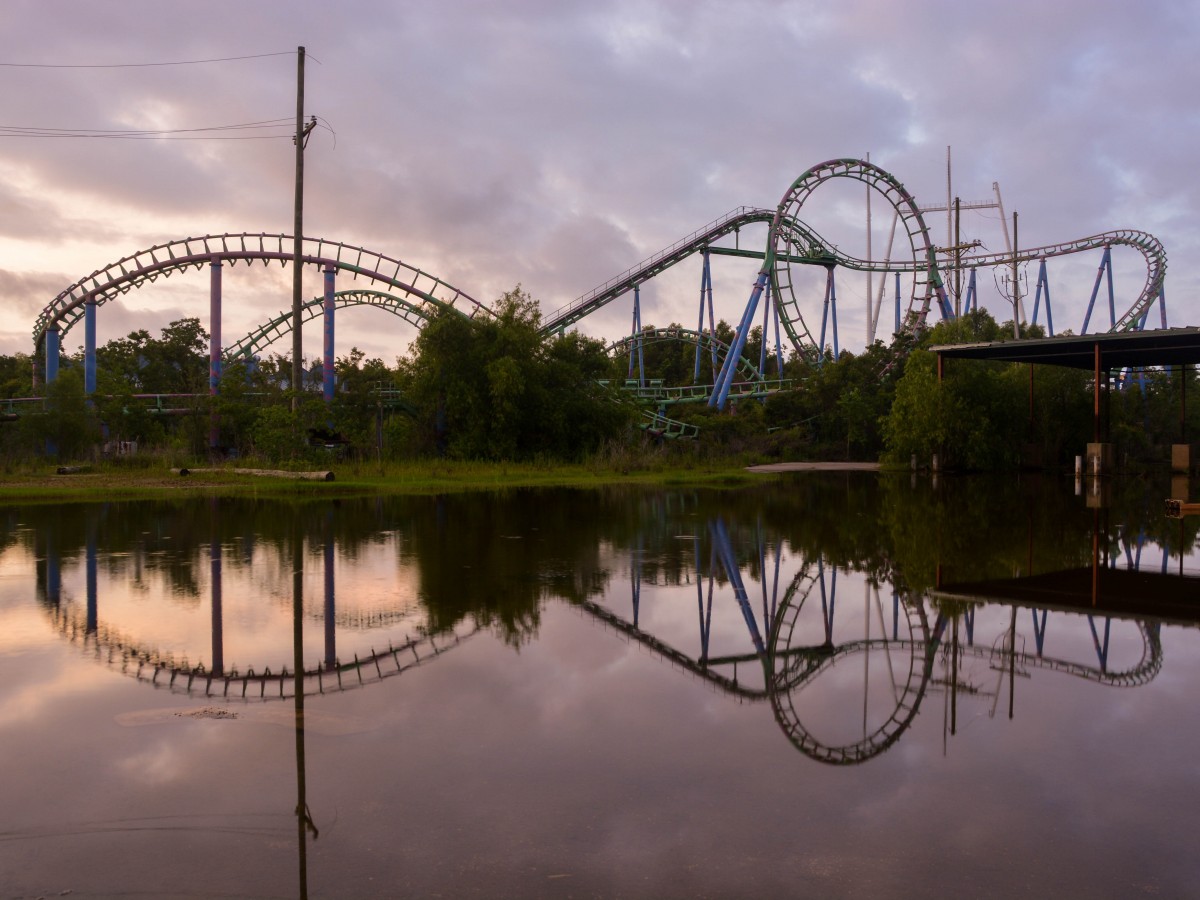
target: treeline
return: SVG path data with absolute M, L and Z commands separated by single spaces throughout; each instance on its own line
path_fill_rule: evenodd
M 782 372 L 793 388 L 769 395 L 765 402 L 745 401 L 731 405 L 731 416 L 700 405 L 677 406 L 671 415 L 701 426 L 700 446 L 762 459 L 882 461 L 907 468 L 914 456 L 921 467 L 929 466 L 935 453 L 944 469 L 983 471 L 1029 466 L 1041 468 L 1070 467 L 1094 436 L 1092 372 L 1051 366 L 1036 366 L 1031 377 L 1028 364 L 964 361 L 946 362 L 944 382 L 938 384 L 936 357 L 928 348 L 935 345 L 1011 340 L 1012 321 L 997 323 L 985 309 L 937 324 L 917 337 L 901 334 L 889 345 L 878 342 L 856 354 L 843 351 L 835 362 L 828 350 L 819 361 L 790 353 Z M 1114 443 L 1121 466 L 1155 466 L 1169 461 L 1169 445 L 1186 436 L 1200 435 L 1200 404 L 1193 403 L 1180 424 L 1181 371 L 1177 368 L 1123 373 L 1103 395 L 1102 439 Z M 672 378 L 692 378 L 694 348 L 657 343 L 644 348 L 647 372 L 668 372 Z M 751 331 L 745 355 L 756 366 L 761 358 L 761 330 Z M 1187 371 L 1186 395 L 1199 396 L 1196 372 Z M 1039 326 L 1021 325 L 1021 339 L 1046 336 Z M 766 375 L 776 377 L 774 363 L 768 363 Z M 705 375 L 711 384 L 711 367 L 704 359 Z
M 190 459 L 208 456 L 213 423 L 221 453 L 281 462 L 326 458 L 331 449 L 358 458 L 576 461 L 600 455 L 613 460 L 666 452 L 654 433 L 637 429 L 643 411 L 623 388 L 630 374 L 664 386 L 711 385 L 720 360 L 684 339 L 646 340 L 639 353 L 608 355 L 604 343 L 575 333 L 544 338 L 537 302 L 518 286 L 495 302 L 493 317 L 469 319 L 449 310 L 436 315 L 420 332 L 406 355 L 389 364 L 355 349 L 335 360 L 337 391 L 331 405 L 321 399 L 321 360 L 312 363 L 298 392 L 291 384 L 290 358 L 276 354 L 224 366 L 218 396 L 208 397 L 208 335 L 194 317 L 173 322 L 156 337 L 141 329 L 97 349 L 97 395 L 84 396 L 81 353 L 66 359 L 43 401 L 12 407 L 0 427 L 0 452 L 8 461 L 37 457 L 51 448 L 59 458 L 80 458 L 122 440 Z M 937 453 L 944 468 L 987 470 L 1033 463 L 1051 467 L 1068 465 L 1092 437 L 1091 373 L 1040 365 L 1031 380 L 1025 364 L 955 362 L 939 386 L 931 344 L 1004 340 L 1013 330 L 981 310 L 913 336 L 816 361 L 789 351 L 780 373 L 773 341 L 763 350 L 761 328 L 752 329 L 743 356 L 769 379 L 784 378 L 788 387 L 765 398 L 734 400 L 723 413 L 695 402 L 659 406 L 659 413 L 700 427 L 699 439 L 675 445 L 679 461 L 735 456 L 750 461 L 789 459 L 928 461 Z M 1111 392 L 1105 426 L 1123 462 L 1160 462 L 1179 433 L 1179 374 L 1154 369 Z M 0 355 L 0 399 L 34 395 L 31 357 Z M 720 321 L 715 336 L 728 345 L 734 329 Z M 1200 425 L 1199 411 L 1189 413 L 1188 433 Z M 153 404 L 138 394 L 170 395 Z M 1023 337 L 1041 336 L 1037 327 L 1024 329 Z
M 217 397 L 208 397 L 208 335 L 195 318 L 174 321 L 155 338 L 142 329 L 97 349 L 97 391 L 91 400 L 84 395 L 82 353 L 65 358 L 56 381 L 44 389 L 45 403 L 16 405 L 0 433 L 0 447 L 9 459 L 41 454 L 50 446 L 61 459 L 85 456 L 95 447 L 136 440 L 140 448 L 161 448 L 189 458 L 207 455 L 214 421 L 221 453 L 280 461 L 325 457 L 331 448 L 356 457 L 406 458 L 438 455 L 464 459 L 519 460 L 537 459 L 577 460 L 628 434 L 638 411 L 616 388 L 601 385 L 613 369 L 602 343 L 576 334 L 542 339 L 537 304 L 520 286 L 496 301 L 493 317 L 470 320 L 450 310 L 436 315 L 420 332 L 407 355 L 390 365 L 355 348 L 335 361 L 337 388 L 332 404 L 322 400 L 322 365 L 319 359 L 308 366 L 304 385 L 292 389 L 290 358 L 275 354 L 224 366 Z M 6 399 L 34 394 L 30 357 L 0 357 L 0 389 Z M 137 394 L 170 395 L 151 402 Z

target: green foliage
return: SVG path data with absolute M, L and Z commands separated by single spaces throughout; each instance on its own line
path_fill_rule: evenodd
M 914 454 L 923 465 L 937 452 L 943 467 L 980 470 L 1014 467 L 1020 463 L 1022 445 L 1030 438 L 1027 422 L 1027 370 L 1022 366 L 988 363 L 955 366 L 954 376 L 937 383 L 935 354 L 920 349 L 909 357 L 885 426 L 885 440 L 890 461 L 906 464 Z
M 330 405 L 319 394 L 320 361 L 309 368 L 297 413 L 291 410 L 290 359 L 278 355 L 226 366 L 216 398 L 208 392 L 208 335 L 195 317 L 175 320 L 156 339 L 141 329 L 98 349 L 98 389 L 90 407 L 82 401 L 78 365 L 67 364 L 43 411 L 0 428 L 0 453 L 13 460 L 41 454 L 49 437 L 65 456 L 87 453 L 97 440 L 97 418 L 109 440 L 136 440 L 142 448 L 168 448 L 175 456 L 207 456 L 211 412 L 216 414 L 221 447 L 272 462 L 328 461 L 331 452 L 350 461 L 420 459 L 436 455 L 461 460 L 622 460 L 620 468 L 660 465 L 659 456 L 695 461 L 720 458 L 888 460 L 905 466 L 914 454 L 924 466 L 936 452 L 947 469 L 995 469 L 1015 466 L 1032 449 L 1047 466 L 1068 465 L 1093 435 L 1091 371 L 1019 365 L 947 361 L 945 382 L 939 386 L 931 345 L 1009 339 L 1013 328 L 980 311 L 939 323 L 919 337 L 899 335 L 890 347 L 878 342 L 859 353 L 811 360 L 793 353 L 785 368 L 795 387 L 759 400 L 734 401 L 723 414 L 696 402 L 671 405 L 664 414 L 700 426 L 700 440 L 671 447 L 641 436 L 637 404 L 616 385 L 629 373 L 629 355 L 608 359 L 602 343 L 574 333 L 549 339 L 540 334 L 538 304 L 519 286 L 496 301 L 494 318 L 470 319 L 448 310 L 437 314 L 394 368 L 355 349 L 335 361 L 338 388 Z M 1103 434 L 1117 445 L 1119 463 L 1162 463 L 1167 444 L 1200 434 L 1200 404 L 1193 402 L 1181 427 L 1179 372 L 1154 370 L 1140 383 L 1106 393 Z M 645 377 L 670 387 L 693 384 L 697 347 L 688 341 L 666 339 L 644 345 Z M 30 356 L 0 357 L 0 397 L 32 394 Z M 764 337 L 759 326 L 752 329 L 743 354 L 756 366 Z M 309 440 L 313 430 L 342 439 L 333 452 Z M 711 384 L 714 374 L 710 353 L 702 349 L 700 383 Z M 142 394 L 176 395 L 160 402 L 176 414 L 162 416 Z M 716 337 L 731 343 L 734 330 L 722 320 Z M 1189 372 L 1188 394 L 1200 396 L 1198 375 Z M 1039 336 L 1041 328 L 1022 326 L 1022 337 Z
M 127 337 L 111 341 L 96 350 L 98 373 L 103 372 L 110 383 L 123 381 L 133 393 L 197 393 L 206 389 L 208 382 L 208 346 L 209 336 L 196 317 L 174 320 L 162 330 L 160 338 L 152 338 L 146 330 L 132 331 Z
M 0 398 L 6 399 L 10 398 L 29 397 L 33 395 L 32 382 L 32 358 L 25 354 L 19 353 L 13 356 L 0 356 Z
M 1040 448 L 1046 461 L 1056 461 L 1065 448 L 1073 444 L 1074 409 L 1086 394 L 1080 393 L 1078 379 L 1058 371 L 1046 374 L 1043 392 L 1048 404 L 1039 416 L 1030 417 L 1030 378 L 1028 365 L 947 360 L 942 382 L 938 384 L 936 354 L 918 348 L 908 356 L 892 404 L 884 422 L 885 460 L 905 466 L 914 455 L 920 465 L 928 465 L 937 453 L 940 465 L 948 469 L 991 470 L 1015 467 L 1021 463 L 1023 449 L 1027 444 Z M 985 310 L 975 310 L 956 320 L 942 321 L 921 338 L 920 346 L 1004 340 L 1012 336 L 1011 323 L 998 324 Z M 1040 327 L 1024 327 L 1022 337 L 1042 336 Z M 1035 390 L 1034 411 L 1039 409 Z
M 436 314 L 413 343 L 413 357 L 402 364 L 401 386 L 416 410 L 418 450 L 463 459 L 529 459 L 541 456 L 573 461 L 596 449 L 602 441 L 619 433 L 629 422 L 631 413 L 597 382 L 610 371 L 602 343 L 574 334 L 544 340 L 538 331 L 540 316 L 536 302 L 518 286 L 497 301 L 494 318 L 471 320 L 447 309 Z
M 766 406 L 766 425 L 775 430 L 794 430 L 800 435 L 808 457 L 865 460 L 877 459 L 883 447 L 883 420 L 890 408 L 900 368 L 895 362 L 895 353 L 879 341 L 858 355 L 844 351 L 836 362 L 827 355 L 818 367 L 799 360 L 792 360 L 784 372 L 797 383 L 797 389 L 769 396 Z
M 58 378 L 46 388 L 43 411 L 22 416 L 19 423 L 23 446 L 32 452 L 39 452 L 43 447 L 61 460 L 87 458 L 100 438 L 100 423 L 95 411 L 89 404 L 85 395 L 82 374 L 78 369 L 70 368 L 60 372 Z
M 292 460 L 304 452 L 306 443 L 302 436 L 300 418 L 286 405 L 276 404 L 262 406 L 255 415 L 253 451 L 267 459 L 279 461 Z

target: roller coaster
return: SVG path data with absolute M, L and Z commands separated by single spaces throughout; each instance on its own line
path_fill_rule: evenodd
M 664 330 L 640 328 L 639 286 L 691 256 L 703 257 L 699 323 L 685 336 L 677 329 L 672 336 L 696 343 L 696 391 L 680 392 L 673 401 L 702 400 L 722 409 L 731 396 L 759 396 L 791 386 L 781 381 L 772 384 L 742 357 L 755 315 L 764 298 L 763 360 L 771 311 L 777 335 L 781 326 L 794 352 L 813 361 L 822 358 L 830 325 L 837 356 L 836 268 L 894 275 L 896 283 L 896 333 L 914 333 L 925 327 L 931 309 L 948 319 L 955 315 L 944 285 L 947 268 L 969 273 L 966 310 L 978 305 L 975 271 L 1030 262 L 1040 266 L 1033 322 L 1044 299 L 1050 334 L 1054 332 L 1045 260 L 1087 252 L 1104 251 L 1081 331 L 1088 331 L 1103 278 L 1107 275 L 1110 332 L 1141 329 L 1156 300 L 1164 328 L 1166 252 L 1155 236 L 1138 230 L 1116 230 L 1055 244 L 1002 253 L 961 254 L 944 264 L 914 197 L 894 176 L 870 162 L 848 158 L 825 161 L 807 170 L 792 183 L 774 209 L 740 206 L 546 315 L 540 324 L 543 335 L 556 335 L 633 290 L 635 306 L 633 334 L 609 345 L 611 352 L 639 353 L 646 340 L 662 339 Z M 62 337 L 82 318 L 85 324 L 84 365 L 86 391 L 95 392 L 96 308 L 134 289 L 181 272 L 210 268 L 210 392 L 217 392 L 223 360 L 251 359 L 297 325 L 291 313 L 280 313 L 232 344 L 221 344 L 221 268 L 238 264 L 294 264 L 293 239 L 287 235 L 239 233 L 187 238 L 153 246 L 105 266 L 64 289 L 40 312 L 33 327 L 34 352 L 44 359 L 47 383 L 57 376 Z M 324 317 L 325 394 L 333 398 L 334 310 L 354 306 L 370 306 L 388 311 L 420 329 L 437 310 L 448 310 L 473 318 L 490 316 L 489 309 L 461 289 L 397 258 L 332 240 L 305 237 L 299 264 L 319 268 L 325 275 L 325 293 L 302 307 L 301 321 Z M 819 187 L 839 178 L 855 181 L 881 195 L 894 211 L 892 240 L 885 260 L 858 259 L 841 252 L 801 219 L 805 204 Z M 762 261 L 730 345 L 713 343 L 712 281 L 709 266 L 711 256 L 741 256 Z M 1144 260 L 1146 277 L 1137 294 L 1118 305 L 1112 279 L 1111 248 L 1132 247 Z M 719 242 L 751 225 L 766 225 L 768 238 L 761 252 L 725 246 Z M 826 269 L 825 294 L 810 294 L 800 273 L 812 266 Z M 711 384 L 700 385 L 700 352 L 710 353 L 718 370 Z M 336 291 L 338 274 L 368 283 L 368 288 Z M 906 309 L 900 310 L 900 276 L 912 279 Z M 898 231 L 905 250 L 894 259 L 890 250 Z M 879 323 L 878 301 L 868 325 Z M 705 330 L 706 301 L 710 327 Z
M 975 643 L 977 603 L 954 610 L 937 608 L 924 596 L 893 591 L 890 628 L 886 622 L 877 587 L 874 592 L 879 624 L 860 637 L 850 635 L 855 625 L 839 610 L 839 570 L 844 580 L 849 571 L 826 563 L 822 557 L 801 562 L 780 596 L 779 570 L 784 551 L 778 544 L 772 553 L 760 536 L 756 555 L 763 605 L 756 611 L 728 529 L 718 518 L 694 536 L 698 651 L 689 651 L 676 635 L 667 638 L 642 622 L 643 588 L 655 585 L 642 571 L 641 560 L 647 549 L 640 544 L 630 551 L 631 612 L 619 613 L 612 598 L 602 603 L 587 599 L 572 600 L 572 607 L 604 629 L 645 650 L 653 657 L 744 703 L 769 703 L 778 726 L 798 752 L 820 763 L 839 766 L 863 764 L 889 750 L 913 724 L 929 692 L 970 694 L 977 690 L 937 673 L 938 665 L 955 673 L 971 659 L 998 673 L 1047 671 L 1114 688 L 1135 688 L 1152 682 L 1163 668 L 1161 622 L 1151 617 L 1094 615 L 1073 607 L 1054 610 L 1059 622 L 1082 615 L 1093 638 L 1094 663 L 1046 652 L 1047 609 L 1032 609 L 1035 649 L 1031 653 L 1018 646 L 1014 606 L 1011 625 L 995 643 Z M 849 659 L 885 658 L 888 687 L 872 728 L 864 720 L 862 736 L 849 740 L 821 734 L 821 727 L 806 721 L 815 709 L 829 706 L 828 693 L 844 689 Z M 714 603 L 739 610 L 728 622 L 725 640 L 735 635 L 746 651 L 712 655 Z M 1112 625 L 1122 621 L 1136 631 L 1137 639 L 1125 634 L 1127 665 L 1110 666 L 1109 653 Z M 711 548 L 709 569 L 702 567 L 699 546 L 704 536 Z M 956 620 L 965 623 L 966 642 L 958 641 Z M 714 597 L 714 585 L 719 578 L 725 588 Z M 823 699 L 805 706 L 804 701 L 814 695 Z M 1141 652 L 1129 652 L 1136 642 Z

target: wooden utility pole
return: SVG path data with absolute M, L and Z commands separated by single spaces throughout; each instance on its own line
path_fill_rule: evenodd
M 294 247 L 293 252 L 292 343 L 292 411 L 298 411 L 300 404 L 300 392 L 303 382 L 301 299 L 302 289 L 303 195 L 303 173 L 305 136 L 304 125 L 304 83 L 305 49 L 302 45 L 298 49 L 296 126 L 294 139 L 295 147 Z

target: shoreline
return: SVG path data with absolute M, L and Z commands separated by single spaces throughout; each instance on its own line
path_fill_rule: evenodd
M 584 465 L 551 465 L 455 462 L 437 462 L 385 465 L 382 470 L 371 464 L 351 464 L 335 468 L 333 481 L 300 480 L 285 472 L 254 474 L 227 468 L 206 467 L 183 476 L 178 467 L 131 468 L 98 466 L 87 470 L 55 475 L 54 469 L 0 475 L 0 497 L 10 503 L 60 503 L 228 496 L 287 498 L 347 497 L 377 494 L 414 495 L 545 487 L 590 488 L 624 485 L 729 489 L 762 484 L 764 472 L 751 472 L 743 465 L 650 468 L 625 471 Z
M 812 472 L 867 471 L 876 472 L 881 471 L 881 464 L 876 462 L 786 462 L 782 463 L 761 464 L 745 467 L 747 472 L 762 474 L 775 474 L 793 472 Z

